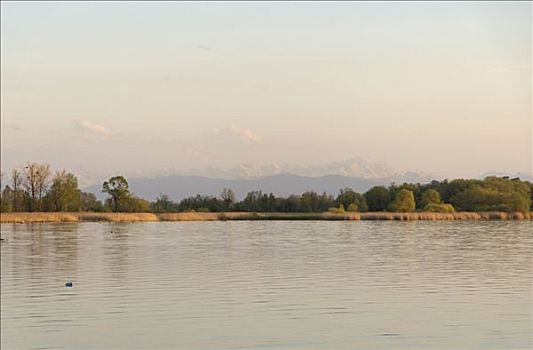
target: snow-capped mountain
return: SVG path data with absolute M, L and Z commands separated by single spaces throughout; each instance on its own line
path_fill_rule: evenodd
M 360 158 L 353 158 L 347 160 L 327 163 L 322 165 L 306 166 L 290 166 L 286 172 L 292 173 L 305 176 L 315 176 L 338 175 L 368 179 L 383 178 L 394 176 L 396 173 L 391 166 L 384 162 L 373 162 Z
M 383 162 L 372 162 L 359 158 L 354 158 L 347 160 L 334 162 L 318 165 L 285 164 L 281 165 L 276 163 L 266 165 L 252 164 L 241 164 L 230 168 L 224 169 L 212 167 L 182 171 L 176 171 L 174 174 L 226 179 L 250 179 L 282 174 L 291 174 L 312 177 L 318 177 L 328 175 L 338 175 L 368 179 L 381 178 L 387 178 L 397 174 L 392 167 Z
M 129 179 L 137 178 L 154 179 L 171 176 L 179 176 L 200 177 L 224 180 L 252 180 L 279 175 L 288 174 L 310 178 L 315 178 L 333 175 L 368 180 L 382 180 L 386 183 L 393 181 L 398 183 L 407 182 L 427 182 L 439 177 L 417 172 L 400 173 L 394 170 L 391 166 L 384 162 L 374 162 L 359 158 L 353 158 L 348 160 L 331 162 L 317 165 L 285 164 L 280 165 L 276 163 L 264 165 L 247 163 L 227 168 L 209 167 L 185 170 L 173 167 L 165 169 L 143 171 L 135 173 L 123 173 Z M 80 182 L 84 188 L 99 183 L 108 177 L 101 176 L 97 181 L 93 174 L 83 174 Z

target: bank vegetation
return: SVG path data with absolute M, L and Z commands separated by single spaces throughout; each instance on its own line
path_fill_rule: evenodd
M 195 221 L 218 220 L 483 220 L 532 219 L 533 183 L 516 178 L 490 176 L 483 179 L 461 179 L 434 181 L 425 184 L 415 183 L 391 184 L 387 186 L 375 186 L 363 193 L 359 193 L 350 188 L 341 188 L 336 195 L 311 191 L 284 197 L 258 190 L 251 191 L 239 201 L 231 189 L 223 188 L 218 195 L 197 195 L 176 201 L 163 194 L 151 202 L 135 195 L 130 188 L 127 180 L 121 175 L 114 176 L 102 183 L 102 191 L 108 197 L 101 202 L 94 193 L 87 193 L 79 189 L 77 176 L 64 170 L 53 172 L 47 163 L 28 162 L 25 166 L 15 169 L 8 175 L 2 174 L 0 188 L 0 200 L 1 222 L 68 222 L 91 221 Z

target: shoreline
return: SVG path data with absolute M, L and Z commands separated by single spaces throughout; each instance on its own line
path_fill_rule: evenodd
M 469 221 L 504 220 L 533 220 L 533 212 L 522 213 L 518 212 L 511 213 L 501 212 L 458 212 L 452 213 L 412 212 L 405 213 L 397 212 L 357 212 L 335 213 L 288 213 L 266 212 L 222 212 L 218 213 L 204 212 L 157 213 L 106 213 L 84 212 L 17 212 L 13 213 L 0 213 L 0 223 L 57 223 L 80 222 L 152 222 L 159 221 L 163 222 L 186 221 L 208 221 L 271 220 L 295 220 L 344 221 L 375 220 L 394 221 Z

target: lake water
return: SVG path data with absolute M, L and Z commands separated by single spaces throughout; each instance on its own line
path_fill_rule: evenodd
M 136 348 L 157 349 L 532 349 L 532 289 L 533 222 L 411 222 L 243 221 L 239 222 L 160 222 L 127 224 L 109 223 L 1 225 L 1 236 L 8 241 L 1 244 L 1 349 L 93 348 L 102 349 Z M 72 288 L 64 287 L 68 279 L 74 283 Z

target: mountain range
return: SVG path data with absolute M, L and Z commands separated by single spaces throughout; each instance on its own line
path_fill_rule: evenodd
M 214 167 L 210 167 L 185 171 L 179 171 L 179 175 L 191 175 L 208 177 L 212 178 L 235 179 L 251 179 L 282 174 L 292 174 L 304 176 L 315 177 L 330 175 L 338 175 L 368 179 L 377 178 L 384 178 L 393 176 L 397 174 L 392 167 L 383 162 L 373 162 L 360 158 L 353 158 L 342 161 L 330 162 L 325 164 L 317 165 L 280 164 L 276 163 L 266 165 L 252 164 L 240 164 L 232 168 L 224 169 Z M 169 174 L 178 171 L 174 169 L 168 169 Z
M 359 158 L 313 166 L 272 164 L 270 165 L 244 164 L 226 169 L 212 167 L 182 171 L 172 168 L 151 172 L 131 174 L 124 174 L 129 182 L 130 189 L 135 195 L 150 200 L 154 200 L 162 193 L 167 195 L 173 200 L 178 200 L 198 194 L 218 196 L 224 188 L 229 188 L 234 191 L 238 199 L 242 199 L 249 191 L 260 190 L 280 196 L 286 196 L 292 194 L 298 194 L 311 190 L 319 193 L 326 192 L 335 196 L 341 188 L 349 187 L 358 192 L 364 192 L 376 185 L 389 185 L 393 183 L 426 183 L 432 180 L 441 180 L 443 177 L 416 172 L 399 173 L 387 164 L 382 162 L 372 162 Z M 92 180 L 90 185 L 83 186 L 85 191 L 95 193 L 101 200 L 105 197 L 101 192 L 101 182 L 111 176 L 101 177 L 100 181 Z M 479 179 L 491 175 L 501 176 L 506 174 L 492 172 L 481 175 Z M 520 178 L 531 181 L 531 177 L 526 174 L 517 174 Z
M 349 187 L 358 192 L 363 192 L 376 185 L 388 185 L 392 182 L 405 182 L 398 178 L 393 177 L 376 179 L 369 179 L 350 177 L 339 175 L 329 175 L 317 177 L 313 177 L 290 174 L 279 174 L 251 179 L 218 179 L 199 176 L 173 175 L 145 178 L 141 177 L 128 179 L 130 189 L 135 195 L 149 200 L 153 200 L 162 193 L 167 194 L 173 201 L 198 194 L 218 196 L 224 188 L 232 189 L 238 199 L 242 199 L 249 192 L 255 190 L 261 190 L 266 193 L 273 193 L 278 196 L 286 196 L 292 194 L 299 194 L 307 191 L 326 192 L 335 196 L 341 188 Z M 86 189 L 102 198 L 101 185 L 92 185 Z

